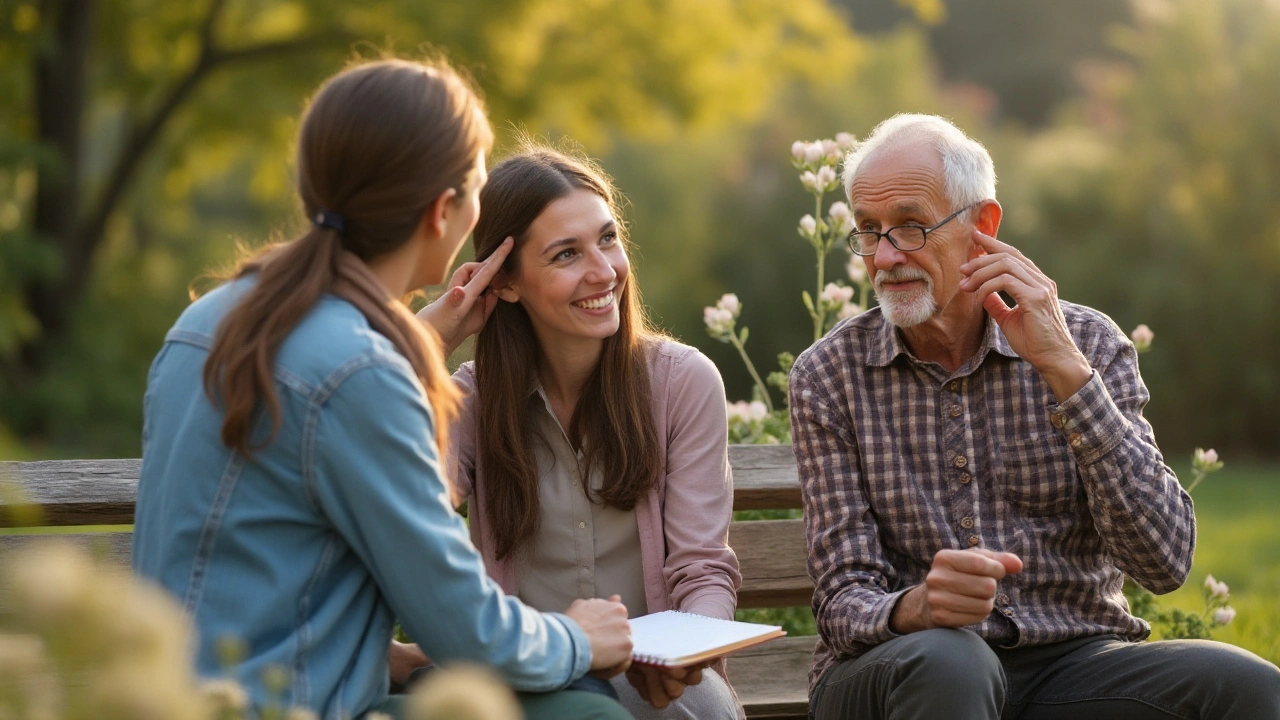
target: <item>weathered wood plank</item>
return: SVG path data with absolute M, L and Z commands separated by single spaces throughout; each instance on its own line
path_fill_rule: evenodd
M 127 524 L 132 523 L 140 459 L 109 459 L 24 462 L 0 462 L 0 477 L 15 478 L 28 502 L 42 507 L 43 515 L 39 524 L 49 526 L 107 524 Z M 731 445 L 729 450 L 735 485 L 734 510 L 801 508 L 798 475 L 790 446 Z M 6 504 L 0 501 L 0 527 L 11 527 L 16 523 L 4 509 Z
M 796 462 L 790 445 L 729 445 L 729 455 L 734 481 L 734 510 L 775 509 L 789 509 L 802 507 Z
M 0 535 L 0 558 L 7 558 L 14 552 L 26 549 L 37 543 L 54 541 L 69 542 L 85 548 L 95 557 L 106 563 L 126 568 L 130 567 L 132 533 L 124 532 L 113 532 L 109 533 L 73 533 L 54 535 Z M 7 612 L 6 601 L 10 594 L 5 574 L 0 572 L 0 614 Z
M 811 601 L 813 586 L 807 574 L 807 551 L 802 520 L 777 520 L 773 521 L 741 521 L 730 524 L 729 543 L 739 558 L 743 580 L 738 596 L 738 608 L 808 606 Z
M 727 660 L 727 674 L 745 708 L 748 718 L 776 720 L 802 720 L 807 717 L 808 702 L 807 691 L 807 675 L 811 665 L 816 636 L 782 638 L 730 655 Z
M 42 511 L 40 526 L 131 524 L 133 520 L 140 463 L 139 459 L 0 462 L 0 478 L 15 481 L 26 502 L 39 506 Z M 10 500 L 0 500 L 0 527 L 12 527 L 16 522 L 8 507 Z

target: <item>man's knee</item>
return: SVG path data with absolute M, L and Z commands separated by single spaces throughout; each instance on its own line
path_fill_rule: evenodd
M 1218 695 L 1229 698 L 1242 717 L 1280 717 L 1280 668 L 1252 653 L 1232 645 L 1214 642 L 1204 644 L 1214 646 L 1206 651 L 1213 653 L 1213 661 L 1204 663 L 1204 671 L 1211 674 L 1219 689 Z
M 1002 667 L 996 655 L 982 639 L 974 633 L 955 629 L 934 629 L 911 634 L 893 642 L 907 641 L 897 654 L 899 665 L 904 671 L 921 676 L 930 686 L 944 692 L 968 693 L 974 691 L 988 692 L 998 689 L 1003 694 L 1004 676 Z
M 937 629 L 909 634 L 884 643 L 857 659 L 843 662 L 831 668 L 815 688 L 812 704 L 816 718 L 877 717 L 891 715 L 901 718 L 989 718 L 998 716 L 1005 694 L 1003 669 L 993 651 L 975 634 L 961 630 Z

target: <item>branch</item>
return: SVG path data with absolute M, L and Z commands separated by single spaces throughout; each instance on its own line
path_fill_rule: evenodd
M 207 76 L 221 66 L 249 60 L 281 55 L 323 46 L 345 37 L 343 33 L 329 32 L 287 41 L 273 42 L 228 50 L 220 49 L 211 44 L 214 24 L 226 0 L 214 0 L 201 30 L 202 45 L 198 61 L 170 92 L 146 121 L 135 124 L 109 176 L 102 195 L 78 234 L 77 254 L 89 258 L 100 240 L 107 222 L 122 198 L 139 165 L 175 112 Z

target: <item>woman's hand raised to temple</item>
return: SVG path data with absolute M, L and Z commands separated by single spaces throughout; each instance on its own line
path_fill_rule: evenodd
M 446 358 L 468 337 L 479 332 L 498 302 L 496 295 L 489 291 L 489 286 L 507 258 L 515 241 L 508 237 L 485 261 L 465 263 L 457 269 L 450 280 L 448 290 L 418 313 L 418 317 L 433 328 L 440 337 Z

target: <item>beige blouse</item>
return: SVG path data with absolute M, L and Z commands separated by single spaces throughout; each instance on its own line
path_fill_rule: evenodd
M 538 532 L 516 562 L 517 595 L 529 605 L 542 611 L 562 612 L 576 599 L 620 595 L 632 618 L 647 614 L 639 535 L 635 510 L 625 511 L 591 503 L 583 489 L 582 451 L 574 449 L 540 386 L 530 397 L 529 410 L 536 424 L 538 440 L 534 450 L 539 469 L 539 497 L 542 514 Z M 597 467 L 586 480 L 594 491 L 602 486 L 602 476 Z

